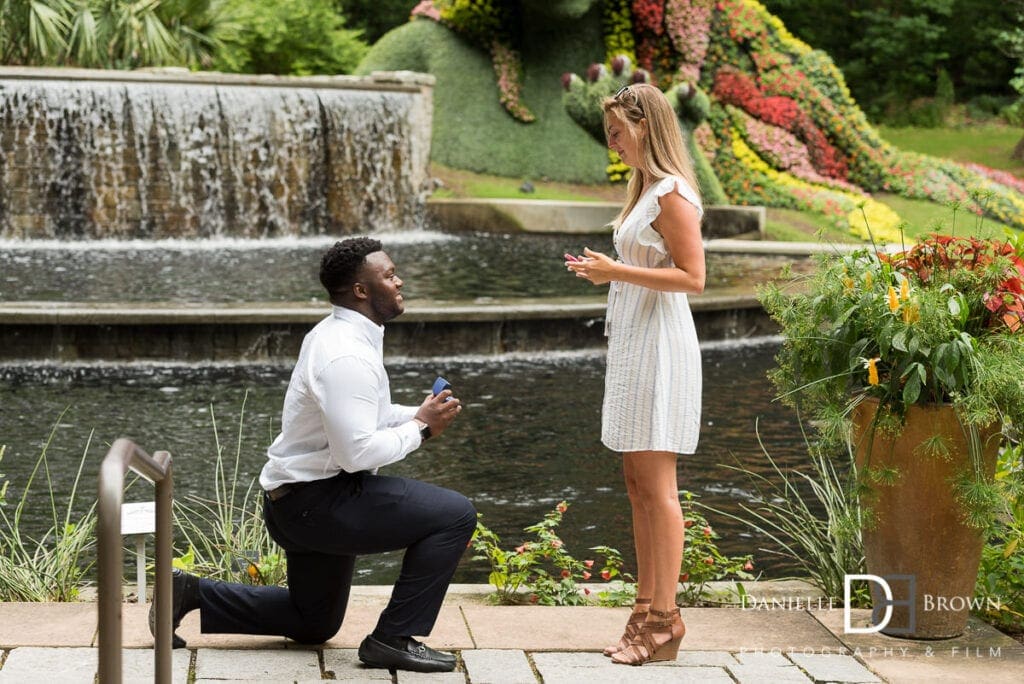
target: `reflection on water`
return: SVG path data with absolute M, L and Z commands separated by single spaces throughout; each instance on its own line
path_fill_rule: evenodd
M 418 404 L 436 375 L 445 374 L 468 407 L 446 434 L 382 472 L 419 478 L 461 491 L 475 503 L 485 522 L 510 547 L 520 543 L 522 527 L 535 523 L 561 499 L 572 504 L 560 531 L 571 552 L 582 559 L 590 546 L 605 544 L 618 548 L 632 565 L 629 511 L 617 456 L 599 444 L 604 355 L 592 353 L 522 357 L 413 360 L 389 364 L 396 402 Z M 1 470 L 12 483 L 7 500 L 16 500 L 52 426 L 60 418 L 49 453 L 52 479 L 61 493 L 69 490 L 91 429 L 96 431 L 88 450 L 85 489 L 94 487 L 98 464 L 115 438 L 128 435 L 149 451 L 167 448 L 174 458 L 176 496 L 212 494 L 215 421 L 224 454 L 233 458 L 241 424 L 242 482 L 248 484 L 262 466 L 266 447 L 276 434 L 289 366 L 242 365 L 206 366 L 84 366 L 0 366 L 0 443 L 9 445 Z M 755 437 L 756 420 L 767 448 L 783 466 L 802 466 L 806 456 L 792 412 L 775 401 L 765 373 L 772 366 L 775 342 L 704 347 L 704 425 L 697 455 L 680 458 L 680 486 L 700 494 L 702 502 L 734 512 L 751 496 L 743 478 L 722 465 L 737 462 L 767 475 L 768 469 Z M 754 552 L 769 542 L 751 537 L 744 527 L 712 515 L 711 522 L 724 537 L 721 547 L 729 553 Z M 358 582 L 370 584 L 393 582 L 398 570 L 397 554 L 361 559 Z M 470 562 L 467 553 L 455 581 L 487 582 L 484 562 Z M 778 577 L 791 569 L 758 552 L 758 567 Z M 26 513 L 30 525 L 46 526 L 42 499 Z M 146 496 L 146 487 L 138 487 L 128 499 Z
M 54 301 L 99 302 L 122 301 L 225 303 L 323 300 L 317 276 L 320 255 L 334 240 L 313 238 L 269 240 L 75 242 L 0 242 L 0 301 Z M 567 251 L 580 254 L 585 246 L 612 254 L 610 236 L 583 236 L 472 234 L 460 235 L 416 232 L 379 235 L 402 276 L 407 297 L 443 300 L 531 296 L 536 297 L 600 294 L 605 291 L 566 273 L 562 256 Z M 758 283 L 778 275 L 783 265 L 794 261 L 787 257 L 708 254 L 708 290 Z

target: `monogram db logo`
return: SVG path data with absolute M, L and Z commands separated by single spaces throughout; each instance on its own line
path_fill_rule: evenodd
M 916 628 L 916 612 L 915 605 L 916 583 L 914 575 L 891 575 L 884 577 L 871 574 L 844 574 L 844 634 L 866 634 L 879 632 L 887 627 L 892 617 L 894 607 L 906 607 L 908 612 L 908 627 L 890 629 L 887 634 L 912 634 Z M 851 586 L 853 581 L 864 581 L 875 586 L 872 590 L 872 604 L 871 625 L 867 627 L 853 627 L 851 617 Z M 906 582 L 905 599 L 895 599 L 890 582 Z M 884 609 L 884 614 L 880 620 L 879 615 Z

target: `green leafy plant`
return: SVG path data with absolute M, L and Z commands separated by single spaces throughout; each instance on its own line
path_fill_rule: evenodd
M 847 254 L 823 255 L 816 270 L 784 285 L 777 282 L 760 287 L 759 298 L 771 316 L 780 324 L 784 340 L 771 376 L 786 401 L 820 425 L 823 444 L 840 447 L 847 438 L 851 409 L 866 398 L 878 398 L 880 406 L 873 428 L 899 433 L 908 406 L 951 403 L 966 434 L 973 434 L 970 463 L 956 487 L 966 521 L 981 528 L 990 521 L 997 498 L 980 465 L 979 430 L 993 424 L 1004 427 L 1024 425 L 1024 327 L 1024 253 L 1014 243 L 993 239 L 963 238 L 935 233 L 909 248 L 895 253 L 864 249 Z M 861 474 L 863 482 L 888 480 L 893 476 L 867 467 Z M 922 457 L 942 454 L 947 447 L 941 443 L 923 444 Z
M 97 519 L 94 501 L 81 515 L 75 512 L 79 484 L 93 434 L 89 435 L 80 460 L 69 499 L 63 511 L 58 509 L 47 454 L 63 414 L 51 430 L 12 514 L 8 514 L 5 506 L 0 508 L 0 601 L 72 601 L 78 598 L 79 592 L 95 562 L 95 531 Z M 51 525 L 39 538 L 30 537 L 22 532 L 22 518 L 39 477 L 44 479 Z M 6 493 L 6 481 L 1 492 Z
M 678 599 L 683 605 L 699 605 L 710 600 L 708 583 L 734 578 L 742 580 L 753 580 L 753 555 L 727 556 L 718 551 L 716 540 L 721 539 L 703 515 L 697 509 L 696 495 L 686 490 L 680 492 L 682 498 L 681 505 L 684 517 L 685 539 L 680 577 L 681 589 Z M 742 586 L 737 583 L 737 593 L 743 593 Z
M 1000 453 L 995 479 L 1001 491 L 1003 506 L 990 533 L 982 554 L 975 594 L 979 598 L 980 614 L 987 621 L 1004 631 L 1024 634 L 1024 470 L 1020 466 L 1024 446 L 1018 443 Z
M 150 66 L 180 65 L 208 68 L 212 52 L 218 48 L 217 34 L 227 21 L 217 0 L 5 0 L 0 7 L 0 54 L 5 65 L 51 65 L 122 69 Z
M 187 542 L 188 550 L 173 560 L 175 566 L 190 571 L 196 570 L 205 577 L 254 584 L 276 585 L 282 583 L 286 576 L 286 564 L 282 550 L 270 537 L 262 516 L 263 492 L 254 478 L 243 489 L 238 486 L 242 447 L 242 434 L 246 395 L 239 416 L 238 434 L 233 461 L 229 464 L 219 437 L 215 415 L 211 406 L 216 454 L 214 465 L 215 498 L 211 500 L 192 495 L 174 501 L 175 525 Z
M 596 562 L 592 559 L 580 560 L 573 557 L 556 531 L 568 506 L 563 500 L 542 521 L 524 529 L 534 537 L 511 550 L 502 549 L 500 537 L 478 521 L 471 543 L 474 553 L 472 560 L 486 560 L 492 568 L 487 581 L 496 589 L 496 601 L 501 604 L 516 604 L 526 601 L 543 605 L 581 605 L 589 603 L 590 588 L 579 586 L 578 580 L 586 581 L 591 579 Z M 609 547 L 601 546 L 590 549 L 605 558 L 603 566 L 597 573 L 605 582 L 618 577 L 633 579 L 621 573 L 622 559 L 618 551 Z M 605 605 L 619 605 L 631 599 L 630 591 L 621 586 L 614 586 L 597 597 Z
M 777 548 L 768 552 L 780 555 L 792 562 L 828 597 L 839 598 L 844 595 L 844 578 L 846 574 L 862 574 L 866 572 L 861 531 L 861 510 L 858 497 L 854 493 L 857 487 L 853 456 L 849 449 L 838 466 L 830 454 L 810 442 L 804 432 L 813 467 L 813 471 L 783 470 L 768 451 L 758 433 L 758 441 L 765 459 L 771 469 L 771 477 L 743 466 L 729 466 L 746 477 L 756 496 L 756 505 L 741 504 L 744 516 L 720 511 L 716 512 L 746 525 L 763 537 L 771 540 Z M 863 584 L 857 584 L 851 597 L 854 606 L 869 605 L 869 592 Z M 808 501 L 815 501 L 813 509 Z
M 333 0 L 229 0 L 231 20 L 219 34 L 221 45 L 215 56 L 214 66 L 222 71 L 302 75 L 351 73 L 365 54 L 367 48 L 358 32 L 346 28 L 344 18 L 336 9 Z
M 516 604 L 526 601 L 543 605 L 582 605 L 595 600 L 603 606 L 632 605 L 636 595 L 635 577 L 623 570 L 623 558 L 618 550 L 602 545 L 589 548 L 597 559 L 604 559 L 600 565 L 593 559 L 579 560 L 572 556 L 556 531 L 569 505 L 563 501 L 540 522 L 525 529 L 533 538 L 510 550 L 503 549 L 500 538 L 479 521 L 471 543 L 475 553 L 472 560 L 484 560 L 490 563 L 489 583 L 496 588 L 495 600 L 501 604 Z M 752 555 L 726 557 L 717 548 L 718 535 L 695 507 L 695 494 L 682 491 L 686 542 L 679 578 L 683 585 L 680 600 L 689 606 L 710 600 L 709 582 L 733 578 L 747 580 L 754 579 Z M 580 586 L 579 581 L 587 582 L 592 579 L 607 583 L 593 593 L 588 586 Z M 737 593 L 742 593 L 742 586 L 737 583 Z

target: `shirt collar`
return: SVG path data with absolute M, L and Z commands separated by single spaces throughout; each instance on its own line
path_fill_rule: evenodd
M 384 326 L 377 324 L 361 313 L 343 306 L 332 305 L 332 314 L 334 318 L 347 322 L 355 326 L 366 335 L 368 340 L 378 347 L 382 345 L 384 333 Z

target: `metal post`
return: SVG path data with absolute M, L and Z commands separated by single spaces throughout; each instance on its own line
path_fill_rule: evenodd
M 122 680 L 122 665 L 121 658 L 122 636 L 121 590 L 123 554 L 120 533 L 120 511 L 123 495 L 124 467 L 130 456 L 125 445 L 119 439 L 113 446 L 101 466 L 99 478 L 98 525 L 99 529 L 97 566 L 99 599 L 98 608 L 98 667 L 99 681 L 105 684 L 119 684 Z
M 172 648 L 172 584 L 171 580 L 172 558 L 172 527 L 173 471 L 171 455 L 165 451 L 155 452 L 155 460 L 164 468 L 164 477 L 156 483 L 155 583 L 154 588 L 154 599 L 156 603 L 157 627 L 155 639 L 155 681 L 159 684 L 171 684 Z
M 123 553 L 121 537 L 121 512 L 125 471 L 131 469 L 156 484 L 156 524 L 155 547 L 156 577 L 154 591 L 157 617 L 154 666 L 155 680 L 158 684 L 170 684 L 172 643 L 171 607 L 172 501 L 173 492 L 172 461 L 169 452 L 161 451 L 151 457 L 129 440 L 121 438 L 114 443 L 102 462 L 99 475 L 98 518 L 98 557 L 97 562 L 99 598 L 98 611 L 99 681 L 105 684 L 119 684 L 122 680 L 122 612 Z

